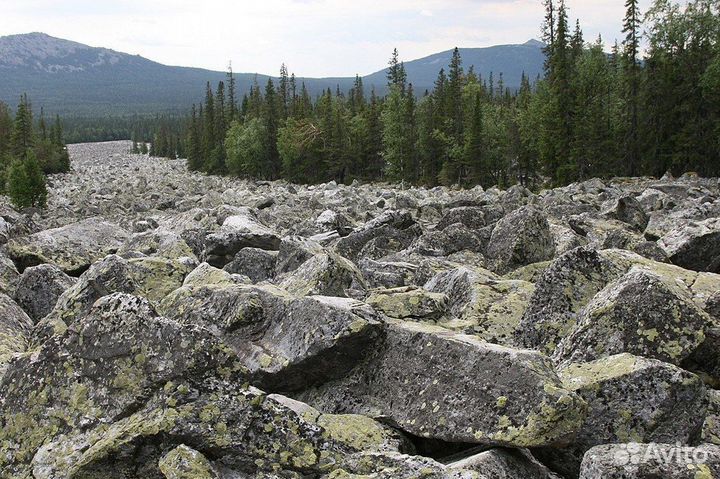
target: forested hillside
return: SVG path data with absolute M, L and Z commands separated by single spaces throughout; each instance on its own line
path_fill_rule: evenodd
M 316 100 L 283 69 L 279 82 L 257 83 L 237 102 L 234 79 L 220 83 L 214 92 L 208 83 L 205 104 L 193 108 L 185 143 L 190 168 L 211 173 L 306 182 L 366 180 L 389 180 L 423 184 L 496 185 L 552 183 L 562 184 L 593 177 L 693 172 L 720 176 L 720 59 L 718 2 L 694 0 L 683 6 L 660 0 L 647 12 L 640 12 L 636 0 L 628 0 L 624 29 L 626 37 L 610 54 L 604 53 L 602 38 L 585 40 L 580 23 L 570 26 L 565 1 L 545 0 L 544 34 L 546 59 L 543 78 L 537 81 L 523 74 L 519 90 L 509 88 L 500 77 L 478 75 L 472 67 L 465 69 L 460 51 L 455 49 L 449 68 L 438 71 L 433 90 L 419 97 L 396 50 L 387 73 L 388 94 L 382 97 L 373 89 L 368 92 L 359 76 L 350 91 L 328 89 Z M 649 46 L 646 57 L 641 57 L 640 46 L 645 28 Z M 162 154 L 176 154 L 172 148 L 155 150 Z M 160 136 L 156 140 L 167 146 L 173 142 Z

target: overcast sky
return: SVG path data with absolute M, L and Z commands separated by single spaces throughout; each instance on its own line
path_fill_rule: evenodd
M 230 59 L 236 72 L 277 73 L 282 62 L 299 76 L 345 76 L 373 73 L 385 65 L 393 48 L 398 47 L 403 60 L 410 60 L 455 47 L 479 47 L 510 43 L 522 43 L 531 38 L 539 38 L 542 15 L 541 0 L 209 0 L 0 0 L 0 36 L 37 31 L 87 44 L 140 55 L 165 64 L 201 67 L 216 70 L 225 70 Z M 624 0 L 568 0 L 571 23 L 579 17 L 587 39 L 595 39 L 600 32 L 609 44 L 619 38 L 624 10 Z M 649 6 L 650 0 L 640 0 L 641 7 Z

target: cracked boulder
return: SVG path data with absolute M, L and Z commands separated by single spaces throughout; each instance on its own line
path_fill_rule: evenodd
M 96 218 L 91 218 L 61 227 L 42 231 L 31 235 L 16 238 L 8 242 L 7 249 L 10 257 L 21 270 L 42 264 L 52 264 L 57 266 L 66 273 L 72 275 L 78 275 L 84 271 L 93 263 L 109 254 L 115 253 L 129 237 L 129 233 L 120 227 Z
M 13 301 L 10 297 L 0 292 L 0 381 L 2 378 L 2 373 L 13 355 L 17 353 L 22 353 L 26 351 L 28 344 L 28 340 L 33 327 L 33 321 L 18 304 Z M 0 392 L 0 401 L 4 393 Z
M 223 268 L 226 271 L 233 274 L 239 274 L 248 277 L 253 283 L 257 283 L 272 279 L 275 275 L 275 271 L 278 255 L 278 251 L 268 251 L 257 248 L 243 248 L 235 255 L 234 259 Z
M 318 295 L 346 297 L 349 289 L 364 290 L 365 286 L 363 275 L 352 262 L 334 252 L 326 252 L 314 256 L 290 273 L 278 279 L 278 285 L 290 293 L 299 296 Z
M 431 293 L 421 288 L 402 288 L 376 290 L 366 299 L 367 303 L 377 310 L 392 318 L 414 320 L 437 320 L 446 312 L 448 305 L 448 297 L 442 293 Z
M 357 228 L 347 236 L 338 240 L 335 248 L 340 255 L 354 261 L 361 257 L 371 256 L 371 250 L 381 249 L 382 253 L 372 255 L 374 260 L 391 253 L 399 251 L 409 246 L 419 234 L 416 224 L 409 212 L 391 210 L 386 212 Z M 365 253 L 361 254 L 364 249 Z
M 521 447 L 547 445 L 568 440 L 584 419 L 585 404 L 577 395 L 564 389 L 548 358 L 534 351 L 512 349 L 483 342 L 475 337 L 458 334 L 439 327 L 413 322 L 394 322 L 388 326 L 383 343 L 373 348 L 372 354 L 345 377 L 299 394 L 301 399 L 325 411 L 337 413 L 356 413 L 380 417 L 417 436 L 446 441 L 514 446 Z

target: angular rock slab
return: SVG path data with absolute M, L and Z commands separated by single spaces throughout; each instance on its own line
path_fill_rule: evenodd
M 228 354 L 208 332 L 194 326 L 184 327 L 174 321 L 158 317 L 146 299 L 119 293 L 99 299 L 86 316 L 72 324 L 65 333 L 48 339 L 39 350 L 23 354 L 12 361 L 0 383 L 3 398 L 0 402 L 0 443 L 5 448 L 0 457 L 0 470 L 12 475 L 26 468 L 39 446 L 57 436 L 70 431 L 113 422 L 132 413 L 145 400 L 169 381 L 201 379 L 207 375 L 224 373 L 228 378 L 243 375 L 244 371 L 232 354 Z
M 635 267 L 628 273 L 610 284 L 593 298 L 580 315 L 577 326 L 560 344 L 554 357 L 561 363 L 581 363 L 625 352 L 674 364 L 679 365 L 706 341 L 705 330 L 713 326 L 715 322 L 692 301 L 692 297 L 674 281 L 670 281 L 642 267 Z
M 699 222 L 693 222 L 687 225 L 681 226 L 671 231 L 661 238 L 658 243 L 668 255 L 672 263 L 690 270 L 720 273 L 720 218 L 712 218 Z
M 165 315 L 185 324 L 202 325 L 222 340 L 237 355 L 253 374 L 252 383 L 271 391 L 293 391 L 341 377 L 351 369 L 362 359 L 381 333 L 381 319 L 373 309 L 366 304 L 347 298 L 316 296 L 297 298 L 273 286 L 235 286 L 184 287 L 177 290 L 166 298 L 160 309 Z
M 118 226 L 95 218 L 92 218 L 54 229 L 41 231 L 32 235 L 13 239 L 7 245 L 9 257 L 23 270 L 28 267 L 43 264 L 54 264 L 66 273 L 72 275 L 77 275 L 83 272 L 94 262 L 110 254 L 115 253 L 130 236 L 129 232 Z
M 191 448 L 188 447 L 183 444 L 175 448 L 160 459 L 159 464 L 160 471 L 164 474 L 167 479 L 218 479 L 218 474 L 205 456 Z
M 449 314 L 439 323 L 444 327 L 469 334 L 474 334 L 489 342 L 509 346 L 515 345 L 515 337 L 522 317 L 532 296 L 534 288 L 530 282 L 515 280 L 503 280 L 488 271 L 463 267 L 440 273 L 432 278 L 425 286 L 429 291 L 448 294 Z
M 219 231 L 206 236 L 203 257 L 210 264 L 217 267 L 222 267 L 229 263 L 240 250 L 246 247 L 251 247 L 269 250 L 278 250 L 281 242 L 280 237 L 273 231 L 261 223 L 249 209 L 241 214 L 227 217 Z
M 167 450 L 182 444 L 213 459 L 211 466 L 219 471 L 230 471 L 230 477 L 243 477 L 247 474 L 259 474 L 251 477 L 271 477 L 262 474 L 280 470 L 314 477 L 340 467 L 346 456 L 365 451 L 379 451 L 398 452 L 404 441 L 395 431 L 370 419 L 357 416 L 336 416 L 323 414 L 306 405 L 282 396 L 267 394 L 257 389 L 214 378 L 209 378 L 198 384 L 179 382 L 169 383 L 148 400 L 142 409 L 107 426 L 101 426 L 85 432 L 61 437 L 44 445 L 35 456 L 32 463 L 35 479 L 49 479 L 59 477 L 112 477 L 113 471 L 126 469 L 130 477 L 155 477 L 159 469 L 168 469 Z M 137 474 L 138 468 L 143 468 L 146 474 Z
M 580 395 L 588 404 L 588 413 L 572 444 L 563 450 L 540 450 L 540 457 L 572 477 L 576 475 L 585 452 L 592 447 L 602 444 L 623 443 L 628 441 L 691 444 L 698 440 L 706 407 L 706 391 L 701 379 L 697 376 L 670 364 L 626 354 L 621 354 L 582 364 L 573 364 L 560 372 L 564 386 Z
M 0 293 L 0 381 L 2 378 L 2 374 L 11 358 L 13 354 L 25 352 L 28 346 L 28 340 L 34 324 L 31 318 L 26 314 L 24 310 L 7 295 Z M 5 393 L 0 391 L 0 399 Z
M 388 326 L 384 343 L 376 348 L 375 354 L 342 379 L 300 394 L 300 398 L 322 410 L 333 412 L 349 412 L 381 417 L 414 435 L 447 441 L 505 445 L 520 447 L 545 445 L 567 440 L 580 425 L 584 417 L 585 403 L 575 394 L 564 389 L 548 358 L 536 352 L 512 349 L 483 342 L 475 337 L 453 333 L 443 328 L 420 323 L 394 322 Z
M 316 255 L 304 263 L 279 281 L 279 286 L 292 294 L 299 296 L 319 295 L 343 297 L 347 297 L 347 290 L 354 289 L 361 290 L 365 289 L 365 283 L 362 274 L 352 262 L 334 252 L 328 252 Z
M 680 447 L 670 444 L 631 444 L 606 445 L 598 446 L 588 451 L 583 460 L 580 479 L 654 479 L 658 478 L 669 479 L 712 479 L 720 476 L 720 446 L 704 445 L 697 447 Z

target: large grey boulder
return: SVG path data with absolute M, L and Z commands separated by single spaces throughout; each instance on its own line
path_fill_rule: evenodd
M 12 261 L 1 252 L 0 253 L 0 292 L 10 296 L 14 295 L 16 286 L 20 276 L 20 274 Z
M 720 218 L 712 218 L 699 222 L 693 222 L 670 231 L 660 239 L 658 243 L 665 251 L 673 263 L 684 268 L 697 271 L 704 271 L 720 273 Z
M 28 314 L 35 321 L 40 320 L 52 311 L 62 293 L 76 283 L 77 279 L 67 275 L 57 266 L 45 264 L 27 268 L 23 273 L 18 282 L 15 294 L 15 300 Z
M 564 387 L 579 394 L 588 404 L 588 413 L 571 445 L 560 450 L 543 450 L 557 468 L 562 468 L 566 475 L 576 476 L 585 451 L 597 445 L 632 441 L 692 444 L 699 440 L 706 406 L 706 392 L 702 380 L 697 376 L 672 365 L 658 361 L 625 354 L 600 359 L 591 363 L 573 364 L 560 372 Z
M 278 250 L 281 240 L 277 234 L 258 220 L 251 210 L 246 210 L 239 214 L 226 217 L 219 231 L 210 234 L 205 237 L 204 259 L 210 264 L 217 267 L 222 267 L 229 263 L 240 250 L 247 247 L 251 247 L 269 250 Z
M 655 443 L 647 444 L 630 443 L 624 444 L 598 446 L 588 451 L 583 461 L 579 479 L 655 479 L 659 478 L 668 479 L 711 479 L 720 476 L 720 447 L 712 445 L 703 445 L 696 447 L 681 447 L 674 444 L 659 444 Z
M 640 202 L 634 196 L 624 196 L 619 198 L 612 200 L 605 211 L 603 211 L 604 216 L 626 223 L 632 227 L 636 231 L 643 232 L 648 224 L 649 218 Z
M 130 236 L 128 232 L 119 226 L 94 218 L 81 221 L 57 228 L 46 230 L 27 236 L 16 238 L 8 242 L 7 247 L 9 256 L 21 270 L 41 264 L 54 264 L 66 273 L 72 275 L 78 275 L 84 271 L 94 262 L 110 254 L 115 253 Z
M 201 325 L 218 337 L 236 354 L 253 375 L 252 383 L 267 390 L 288 392 L 300 389 L 341 377 L 350 370 L 364 357 L 381 333 L 381 318 L 367 305 L 350 299 L 319 296 L 296 298 L 272 286 L 221 286 L 181 287 L 164 300 L 160 309 L 165 315 L 184 324 Z
M 707 414 L 703 426 L 701 440 L 706 443 L 711 443 L 716 445 L 720 445 L 720 391 L 716 390 L 708 390 L 708 405 Z
M 336 253 L 328 251 L 314 256 L 293 271 L 278 279 L 278 285 L 292 294 L 299 296 L 318 295 L 346 297 L 349 289 L 361 290 L 365 289 L 364 279 L 362 274 L 352 262 Z
M 409 320 L 430 321 L 438 320 L 448 309 L 448 297 L 442 293 L 433 293 L 420 288 L 402 287 L 400 288 L 374 290 L 365 301 L 374 308 L 392 318 Z
M 714 321 L 692 301 L 692 297 L 673 280 L 668 280 L 642 267 L 636 267 L 609 285 L 594 297 L 581 313 L 577 325 L 567 337 L 562 340 L 555 355 L 556 360 L 564 363 L 575 362 L 586 362 L 608 356 L 625 352 L 678 365 L 688 358 L 706 339 L 705 331 L 714 325 Z
M 476 454 L 461 460 L 448 464 L 449 468 L 454 470 L 458 469 L 478 472 L 482 478 L 509 478 L 536 479 L 561 479 L 531 455 L 529 450 L 522 449 L 494 448 L 490 450 Z
M 346 377 L 300 394 L 301 399 L 323 410 L 336 413 L 350 412 L 383 417 L 414 435 L 446 441 L 504 445 L 519 447 L 548 445 L 568 440 L 584 418 L 585 404 L 576 395 L 565 390 L 547 358 L 533 351 L 512 349 L 486 343 L 474 337 L 454 333 L 439 327 L 410 322 L 394 322 L 388 326 L 384 342 L 373 348 L 373 354 L 359 365 Z
M 472 230 L 478 230 L 488 225 L 487 224 L 485 208 L 476 206 L 464 206 L 450 209 L 446 212 L 438 223 L 436 227 L 439 230 L 443 230 L 451 225 L 460 223 Z
M 72 324 L 67 331 L 46 341 L 38 351 L 22 355 L 11 362 L 0 384 L 3 395 L 0 404 L 0 440 L 10 453 L 0 455 L 0 471 L 11 477 L 21 476 L 40 447 L 59 435 L 99 426 L 103 427 L 132 415 L 146 399 L 172 381 L 199 379 L 217 373 L 218 368 L 235 375 L 243 371 L 231 353 L 226 352 L 211 334 L 195 326 L 184 327 L 173 321 L 158 317 L 145 299 L 119 293 L 99 299 L 85 317 Z
M 525 265 L 552 259 L 555 251 L 554 244 L 549 225 L 544 214 L 532 206 L 525 206 L 510 213 L 497 223 L 493 231 L 486 249 L 486 254 L 494 263 L 494 270 L 502 274 Z
M 278 255 L 278 251 L 268 251 L 257 248 L 243 248 L 235 255 L 234 259 L 222 269 L 232 274 L 238 274 L 249 277 L 253 284 L 272 279 L 275 275 L 275 271 Z
M 325 253 L 325 249 L 318 243 L 310 239 L 298 236 L 282 237 L 276 262 L 276 274 L 279 275 L 290 272 L 295 270 L 307 261 L 316 255 Z

